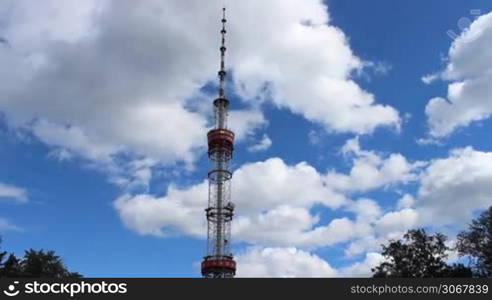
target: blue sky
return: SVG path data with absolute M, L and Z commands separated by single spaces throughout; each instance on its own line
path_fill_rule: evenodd
M 492 46 L 492 2 L 484 0 L 462 1 L 357 1 L 335 0 L 325 1 L 253 1 L 249 4 L 230 3 L 230 32 L 228 94 L 232 104 L 231 127 L 239 134 L 232 168 L 239 171 L 232 181 L 239 195 L 232 193 L 240 217 L 235 247 L 242 276 L 362 276 L 378 261 L 378 245 L 412 227 L 424 227 L 453 235 L 475 214 L 492 204 L 492 191 L 486 183 L 492 181 L 491 100 L 486 84 L 492 68 L 485 46 Z M 0 36 L 9 43 L 0 43 L 1 80 L 0 97 L 0 234 L 3 238 L 2 249 L 20 254 L 27 248 L 56 250 L 72 269 L 90 277 L 199 277 L 198 263 L 206 250 L 199 205 L 205 207 L 207 195 L 203 183 L 208 167 L 204 141 L 216 88 L 215 71 L 218 67 L 218 2 L 204 8 L 201 0 L 185 4 L 169 0 L 94 4 L 91 0 L 74 10 L 64 2 L 7 1 L 0 5 Z M 290 25 L 309 19 L 314 33 L 309 39 L 291 41 Z M 449 98 L 454 105 L 448 112 L 443 104 L 431 113 L 425 111 L 434 97 Z M 341 87 L 313 92 L 318 88 L 310 83 L 335 77 Z M 374 103 L 358 102 L 351 109 L 338 104 L 354 100 L 344 95 L 374 96 Z M 269 213 L 279 215 L 278 224 L 295 224 L 284 232 L 265 216 Z M 448 86 L 462 82 L 472 87 L 448 96 Z M 273 143 L 259 152 L 249 149 L 266 136 Z M 459 20 L 466 17 L 474 24 L 468 29 L 459 28 Z M 438 73 L 434 81 L 426 85 L 422 76 Z M 258 193 L 242 187 L 256 182 Z M 267 87 L 267 94 L 257 89 L 256 80 Z M 261 223 L 262 227 L 244 228 L 247 223 Z M 289 43 L 281 42 L 284 25 Z M 471 9 L 479 9 L 481 17 L 469 14 Z M 257 45 L 257 35 L 270 40 Z M 448 36 L 449 29 L 456 33 L 457 40 Z M 466 41 L 466 32 L 477 35 Z M 358 89 L 344 85 L 353 81 Z M 268 271 L 259 271 L 255 266 L 267 267 Z M 283 261 L 293 265 L 286 270 Z M 326 106 L 340 111 L 325 111 Z

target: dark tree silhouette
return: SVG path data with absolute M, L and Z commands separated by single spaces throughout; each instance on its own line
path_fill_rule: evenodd
M 81 275 L 77 273 L 73 273 L 67 270 L 60 258 L 60 257 L 56 255 L 54 251 L 45 252 L 42 250 L 38 251 L 31 249 L 26 251 L 23 259 L 20 264 L 24 277 L 36 277 L 59 278 L 74 278 L 81 277 Z
M 7 259 L 3 264 L 4 265 L 0 265 L 0 277 L 20 277 L 23 273 L 21 268 L 19 259 L 18 259 L 12 254 L 10 254 Z
M 492 207 L 484 212 L 476 219 L 472 221 L 467 230 L 463 231 L 458 234 L 456 247 L 460 255 L 470 257 L 471 265 L 475 275 L 479 277 L 492 277 Z
M 9 254 L 7 258 L 7 252 L 0 252 L 0 277 L 26 277 L 49 278 L 76 278 L 83 277 L 78 273 L 69 271 L 63 263 L 60 257 L 56 255 L 54 251 L 50 251 L 46 252 L 42 250 L 38 251 L 32 249 L 25 251 L 23 259 L 19 259 L 13 254 Z
M 472 274 L 470 269 L 461 264 L 449 265 L 445 262 L 449 248 L 445 244 L 446 238 L 443 234 L 437 233 L 433 235 L 429 235 L 422 229 L 410 230 L 403 236 L 403 240 L 391 240 L 388 245 L 382 245 L 383 249 L 382 254 L 386 260 L 373 269 L 373 277 L 401 277 L 405 278 L 426 277 L 471 277 Z

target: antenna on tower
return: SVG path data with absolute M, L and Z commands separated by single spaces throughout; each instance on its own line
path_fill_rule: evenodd
M 225 59 L 226 49 L 227 51 L 225 40 L 227 31 L 226 30 L 226 21 L 227 23 L 226 15 L 226 11 L 225 2 L 224 5 L 222 9 L 223 13 L 222 20 L 221 19 L 222 24 L 221 37 L 222 37 L 220 50 L 221 54 L 220 70 L 218 74 L 219 74 L 220 81 L 219 86 L 219 98 L 225 98 L 225 78 L 227 74 L 227 73 L 225 69 Z

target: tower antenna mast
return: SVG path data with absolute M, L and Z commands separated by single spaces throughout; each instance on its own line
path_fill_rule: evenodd
M 206 209 L 207 227 L 207 252 L 201 264 L 201 269 L 203 277 L 208 278 L 233 278 L 236 272 L 236 263 L 233 258 L 231 250 L 231 224 L 234 213 L 234 205 L 231 201 L 231 184 L 232 174 L 229 165 L 233 153 L 235 133 L 228 129 L 227 121 L 228 117 L 229 101 L 225 95 L 225 83 L 227 74 L 225 65 L 226 43 L 226 9 L 224 5 L 222 15 L 222 21 L 220 55 L 220 69 L 218 73 L 219 81 L 219 97 L 214 101 L 215 127 L 207 133 L 208 143 L 208 154 L 211 166 L 208 175 L 209 186 L 208 205 Z

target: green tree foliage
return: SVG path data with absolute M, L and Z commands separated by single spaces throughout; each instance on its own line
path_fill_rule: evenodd
M 422 229 L 410 230 L 403 236 L 403 240 L 391 240 L 388 245 L 383 245 L 382 255 L 387 259 L 373 270 L 373 277 L 393 277 L 410 278 L 433 277 L 471 277 L 472 274 L 470 269 L 461 264 L 456 264 L 451 266 L 446 263 L 447 253 L 450 249 L 445 244 L 446 238 L 443 234 L 437 233 L 433 235 L 429 235 Z
M 18 258 L 17 258 L 12 254 L 10 254 L 7 259 L 2 265 L 0 262 L 0 277 L 21 277 L 21 274 L 23 274 L 20 264 L 20 262 Z
M 467 230 L 463 231 L 458 235 L 456 248 L 461 256 L 468 256 L 471 260 L 471 265 L 475 275 L 479 277 L 492 277 L 492 207 L 484 212 L 476 219 L 472 221 Z
M 45 252 L 42 250 L 38 251 L 31 249 L 26 251 L 23 259 L 20 263 L 21 269 L 23 273 L 24 277 L 36 277 L 59 278 L 74 278 L 81 277 L 80 274 L 71 272 L 67 270 L 59 256 L 56 255 L 54 251 Z
M 56 255 L 54 251 L 50 251 L 46 252 L 42 250 L 39 251 L 31 249 L 27 251 L 26 250 L 23 258 L 19 259 L 13 254 L 9 254 L 7 257 L 7 252 L 0 252 L 0 277 L 25 277 L 48 278 L 76 278 L 83 277 L 78 273 L 69 271 L 63 263 L 60 257 Z

